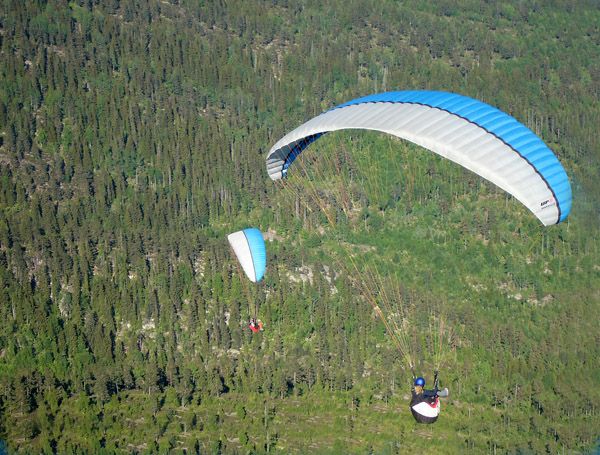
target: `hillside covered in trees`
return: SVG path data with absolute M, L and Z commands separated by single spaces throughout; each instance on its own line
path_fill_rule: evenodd
M 600 337 L 597 323 L 600 300 L 600 136 L 600 9 L 596 1 L 492 2 L 354 0 L 314 1 L 42 1 L 5 0 L 0 13 L 0 444 L 17 453 L 406 453 L 590 453 L 600 438 Z M 299 175 L 283 190 L 266 176 L 264 157 L 273 143 L 303 121 L 349 99 L 384 90 L 439 89 L 477 98 L 506 111 L 537 133 L 557 154 L 571 179 L 574 204 L 568 221 L 545 229 L 522 205 L 482 179 L 415 146 L 374 133 L 331 134 L 304 152 L 317 163 L 312 175 Z M 363 269 L 396 279 L 399 301 L 425 315 L 441 310 L 454 330 L 441 380 L 451 393 L 435 426 L 417 426 L 409 412 L 410 373 L 357 283 Z M 249 225 L 269 234 L 267 275 L 262 286 L 248 286 L 236 265 L 224 236 Z M 254 337 L 245 327 L 255 301 L 267 330 Z M 364 183 L 345 201 L 342 169 L 351 169 Z M 418 367 L 431 379 L 427 336 L 413 339 L 423 360 Z M 325 214 L 305 196 L 322 180 Z M 354 253 L 355 273 L 342 265 L 343 246 Z

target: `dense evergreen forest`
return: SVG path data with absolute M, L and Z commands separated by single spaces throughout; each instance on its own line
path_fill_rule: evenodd
M 0 15 L 0 443 L 16 453 L 392 453 L 591 453 L 600 438 L 600 217 L 600 136 L 600 7 L 596 1 L 524 0 L 511 2 L 351 0 L 303 1 L 3 0 Z M 309 177 L 298 177 L 293 191 L 269 181 L 263 160 L 271 145 L 290 129 L 340 102 L 383 90 L 443 89 L 480 99 L 514 115 L 547 142 L 563 163 L 573 186 L 573 209 L 568 221 L 545 229 L 522 205 L 482 179 L 413 145 L 374 133 L 333 134 L 310 147 L 315 156 L 339 153 L 366 178 L 353 203 L 361 209 L 355 219 L 329 198 L 336 223 L 311 208 L 301 192 Z M 402 302 L 422 312 L 442 310 L 454 330 L 441 380 L 451 393 L 435 426 L 417 426 L 409 412 L 410 373 L 356 283 L 361 277 L 343 268 L 338 258 L 342 244 L 356 252 L 354 261 L 397 279 Z M 263 285 L 249 287 L 236 265 L 224 235 L 250 225 L 269 233 L 267 274 Z M 245 326 L 255 301 L 267 330 L 252 336 Z M 415 338 L 423 374 L 432 379 L 426 336 Z

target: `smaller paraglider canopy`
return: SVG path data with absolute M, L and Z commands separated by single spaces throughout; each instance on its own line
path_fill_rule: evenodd
M 266 249 L 263 237 L 261 231 L 256 228 L 247 228 L 228 235 L 228 240 L 243 270 L 250 281 L 257 283 L 263 278 L 266 268 Z

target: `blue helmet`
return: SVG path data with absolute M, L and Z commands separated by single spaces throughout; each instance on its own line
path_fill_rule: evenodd
M 417 379 L 416 377 L 414 384 L 415 386 L 419 386 L 424 387 L 425 385 L 425 379 L 422 377 L 418 377 Z

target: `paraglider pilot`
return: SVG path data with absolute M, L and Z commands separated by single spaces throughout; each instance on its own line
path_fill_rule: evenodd
M 424 389 L 426 380 L 422 377 L 413 377 L 412 397 L 410 407 L 413 416 L 417 422 L 421 423 L 430 424 L 435 422 L 439 416 L 440 408 L 439 397 L 448 397 L 448 389 L 439 390 L 438 373 L 436 370 L 434 377 L 434 389 Z
M 253 316 L 250 320 L 249 326 L 248 326 L 253 333 L 258 333 L 258 332 L 263 330 L 263 325 L 262 321 L 258 320 L 254 317 Z

